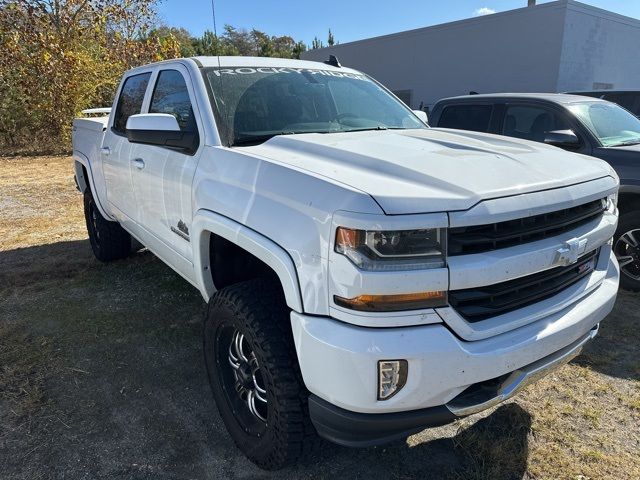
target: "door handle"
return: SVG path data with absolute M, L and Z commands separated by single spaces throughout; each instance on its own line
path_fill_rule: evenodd
M 102 154 L 106 156 L 110 155 L 111 151 L 109 147 L 102 147 L 100 151 L 101 151 Z
M 144 169 L 145 165 L 145 164 L 144 160 L 140 158 L 137 158 L 133 160 L 133 162 L 134 166 L 140 170 Z

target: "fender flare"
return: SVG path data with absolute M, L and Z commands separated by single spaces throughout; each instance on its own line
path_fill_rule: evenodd
M 112 221 L 116 221 L 113 217 L 107 213 L 96 193 L 97 191 L 95 184 L 91 163 L 85 155 L 75 149 L 72 155 L 74 162 L 74 171 L 76 176 L 76 180 L 81 193 L 85 193 L 87 187 L 90 188 L 99 211 L 103 217 Z M 89 177 L 87 180 L 84 175 L 79 165 L 84 166 Z
M 273 269 L 280 280 L 288 307 L 297 312 L 302 313 L 303 307 L 297 272 L 294 262 L 286 251 L 276 243 L 253 230 L 222 215 L 206 209 L 199 209 L 194 216 L 191 227 L 191 237 L 193 252 L 195 281 L 200 287 L 201 292 L 206 302 L 216 291 L 209 268 L 210 263 L 209 252 L 209 239 L 211 234 L 219 235 L 250 253 Z

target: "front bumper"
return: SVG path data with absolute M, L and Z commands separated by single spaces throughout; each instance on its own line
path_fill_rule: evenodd
M 369 328 L 352 325 L 324 317 L 308 316 L 292 312 L 291 319 L 298 357 L 305 384 L 311 393 L 310 412 L 320 434 L 338 443 L 349 445 L 363 445 L 387 441 L 423 428 L 444 423 L 495 404 L 492 398 L 476 398 L 476 403 L 467 398 L 467 404 L 460 403 L 466 393 L 473 392 L 472 386 L 486 382 L 497 388 L 504 387 L 508 377 L 513 384 L 518 373 L 541 364 L 551 363 L 566 353 L 570 356 L 573 346 L 578 353 L 582 344 L 595 335 L 594 327 L 613 309 L 618 286 L 619 270 L 614 257 L 610 255 L 606 276 L 598 287 L 575 303 L 529 324 L 501 334 L 475 341 L 463 341 L 443 324 L 396 328 Z M 407 382 L 403 389 L 387 401 L 377 401 L 377 361 L 389 359 L 407 359 L 409 366 Z M 382 428 L 367 426 L 362 430 L 357 427 L 371 422 L 386 426 Z M 501 396 L 501 401 L 518 391 L 514 383 L 511 394 Z M 388 415 L 397 415 L 400 427 L 396 428 L 396 420 Z
M 598 326 L 595 327 L 579 340 L 559 351 L 532 364 L 519 369 L 501 378 L 476 384 L 459 395 L 445 405 L 410 411 L 378 414 L 352 412 L 336 406 L 312 394 L 309 399 L 309 409 L 311 418 L 317 431 L 323 438 L 338 444 L 351 447 L 366 447 L 386 443 L 403 438 L 429 427 L 434 427 L 443 425 L 494 406 L 514 396 L 523 388 L 579 355 L 584 345 L 597 335 Z

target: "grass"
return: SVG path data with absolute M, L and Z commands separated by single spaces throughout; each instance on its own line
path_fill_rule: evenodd
M 73 184 L 71 161 L 68 157 L 0 157 L 0 470 L 3 478 L 273 478 L 250 465 L 232 445 L 211 402 L 201 357 L 200 321 L 204 306 L 198 293 L 152 255 L 143 252 L 121 262 L 103 265 L 93 259 L 86 239 L 81 198 Z M 337 478 L 564 479 L 571 480 L 640 478 L 640 296 L 622 292 L 613 313 L 603 322 L 600 334 L 577 359 L 527 389 L 511 401 L 492 410 L 437 429 L 425 430 L 402 443 L 376 449 L 352 450 L 329 446 L 297 467 L 278 473 L 274 478 Z
M 5 324 L 0 326 L 0 389 L 0 401 L 8 412 L 17 418 L 21 418 L 37 410 L 44 403 L 43 383 L 47 370 L 51 371 L 53 364 L 51 339 L 43 336 L 35 336 Z

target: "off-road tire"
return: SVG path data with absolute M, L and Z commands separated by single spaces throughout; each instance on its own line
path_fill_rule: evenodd
M 614 254 L 619 255 L 618 242 L 621 236 L 628 232 L 635 230 L 638 230 L 635 236 L 639 243 L 640 241 L 640 210 L 632 210 L 620 215 L 616 232 L 614 236 Z M 640 280 L 630 277 L 625 271 L 625 267 L 621 266 L 620 287 L 626 290 L 636 292 L 640 291 Z M 639 252 L 633 252 L 634 254 L 638 254 Z M 636 263 L 636 264 L 640 263 L 639 259 Z M 640 252 L 640 244 L 638 249 Z
M 90 191 L 84 192 L 84 212 L 87 229 L 92 250 L 96 258 L 103 262 L 109 262 L 125 258 L 131 253 L 131 236 L 116 222 L 109 221 L 102 216 Z
M 258 279 L 239 283 L 220 290 L 210 299 L 204 325 L 204 352 L 209 380 L 218 409 L 225 425 L 238 448 L 255 464 L 266 470 L 276 470 L 291 464 L 318 445 L 319 440 L 309 417 L 307 399 L 309 394 L 304 385 L 298 363 L 289 320 L 289 312 L 281 289 L 276 279 Z M 237 394 L 236 390 L 230 391 L 223 369 L 231 369 L 230 364 L 219 358 L 225 358 L 225 344 L 221 344 L 222 333 L 232 327 L 241 333 L 251 345 L 260 366 L 267 392 L 267 421 L 259 432 L 247 430 L 234 410 L 230 395 Z

